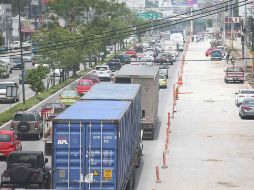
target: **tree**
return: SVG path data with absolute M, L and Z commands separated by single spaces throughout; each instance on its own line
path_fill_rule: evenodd
M 28 73 L 27 80 L 30 85 L 30 89 L 34 92 L 36 97 L 37 97 L 39 93 L 44 91 L 45 89 L 44 82 L 43 84 L 43 79 L 45 79 L 47 75 L 48 71 L 46 68 L 40 65 L 37 68 L 29 70 Z
M 0 34 L 0 46 L 4 45 L 3 44 L 3 36 L 1 32 Z

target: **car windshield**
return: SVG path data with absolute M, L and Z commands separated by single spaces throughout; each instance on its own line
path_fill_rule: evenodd
M 0 134 L 0 142 L 10 142 L 11 140 L 11 139 L 10 135 L 6 134 Z
M 62 94 L 62 96 L 67 97 L 71 97 L 78 96 L 75 91 L 64 91 Z
M 35 118 L 33 114 L 21 114 L 17 113 L 17 115 L 16 113 L 13 120 L 16 121 L 35 121 Z
M 254 91 L 248 90 L 244 90 L 239 93 L 241 94 L 254 94 Z
M 217 51 L 212 51 L 212 56 L 219 57 L 221 56 L 221 51 L 219 50 L 215 50 Z
M 31 154 L 20 153 L 18 154 L 10 154 L 8 158 L 8 164 L 21 163 L 28 163 L 33 165 L 35 164 L 35 160 L 37 160 L 37 155 Z
M 106 67 L 96 67 L 96 70 L 103 71 L 108 70 L 108 68 Z
M 91 86 L 91 83 L 88 81 L 80 81 L 79 84 L 79 86 Z
M 9 86 L 13 86 L 13 84 L 9 83 L 0 83 L 0 89 L 5 89 Z

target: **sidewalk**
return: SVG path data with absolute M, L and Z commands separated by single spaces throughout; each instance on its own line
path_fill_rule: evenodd
M 225 62 L 212 61 L 189 61 L 184 65 L 183 85 L 180 89 L 180 95 L 176 107 L 175 118 L 171 120 L 172 132 L 170 136 L 169 154 L 167 154 L 168 169 L 161 169 L 161 183 L 156 183 L 155 190 L 223 190 L 227 189 L 254 190 L 254 129 L 253 120 L 241 120 L 238 114 L 238 109 L 234 104 L 235 93 L 238 89 L 249 87 L 245 84 L 224 84 L 224 76 Z M 186 56 L 186 60 L 207 59 L 204 54 L 205 50 L 209 47 L 209 42 L 191 43 Z

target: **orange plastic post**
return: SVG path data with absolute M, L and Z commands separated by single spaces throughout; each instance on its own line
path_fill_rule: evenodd
M 166 163 L 166 155 L 164 151 L 163 154 L 163 163 L 162 168 L 164 169 L 168 168 L 167 164 Z
M 156 183 L 161 183 L 160 175 L 159 171 L 159 167 L 157 165 L 156 168 Z

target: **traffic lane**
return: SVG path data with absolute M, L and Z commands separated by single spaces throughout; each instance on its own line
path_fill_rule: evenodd
M 183 53 L 180 53 L 179 57 L 176 59 L 179 60 L 175 62 L 174 65 L 169 65 L 169 77 L 167 81 L 168 88 L 164 89 L 160 89 L 159 93 L 158 116 L 158 122 L 157 127 L 155 133 L 155 139 L 150 141 L 151 140 L 143 140 L 143 152 L 142 161 L 140 166 L 136 172 L 136 183 L 135 188 L 136 190 L 153 188 L 153 186 L 147 185 L 149 181 L 150 182 L 154 182 L 156 178 L 155 177 L 155 166 L 161 163 L 163 150 L 165 141 L 165 132 L 167 125 L 167 118 L 169 110 L 171 110 L 172 101 L 173 95 L 172 90 L 173 92 L 173 85 L 176 83 Z
M 192 189 L 210 189 L 214 190 L 232 187 L 242 189 L 250 190 L 254 188 L 254 184 L 252 178 L 254 173 L 253 158 L 254 153 L 253 148 L 254 143 L 253 139 L 254 135 L 253 130 L 253 120 L 241 120 L 238 115 L 238 108 L 234 105 L 235 93 L 239 88 L 247 88 L 247 84 L 225 84 L 223 71 L 225 67 L 224 62 L 190 62 L 185 66 L 184 81 L 184 85 L 180 91 L 186 93 L 181 95 L 177 104 L 177 112 L 173 121 L 172 119 L 172 135 L 170 145 L 170 153 L 168 157 L 169 169 L 165 170 L 161 170 L 161 179 L 165 182 L 160 185 L 160 189 L 177 189 L 182 190 L 187 188 Z M 196 46 L 200 48 L 207 43 L 202 43 Z M 193 59 L 197 54 L 195 56 L 187 55 L 188 59 Z M 205 59 L 201 55 L 199 59 Z

